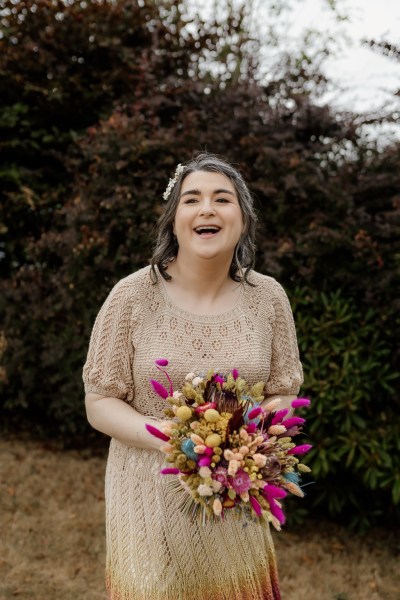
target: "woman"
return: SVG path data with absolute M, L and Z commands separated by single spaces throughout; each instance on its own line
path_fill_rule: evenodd
M 179 166 L 164 195 L 166 206 L 159 222 L 157 243 L 151 264 L 117 283 L 102 307 L 94 325 L 84 372 L 87 415 L 91 425 L 112 437 L 106 474 L 107 588 L 111 600 L 276 600 L 280 598 L 274 551 L 268 524 L 240 522 L 228 511 L 224 522 L 204 524 L 193 522 L 176 507 L 176 496 L 159 473 L 165 455 L 158 450 L 163 443 L 148 433 L 144 425 L 162 420 L 165 404 L 152 390 L 148 380 L 156 374 L 153 361 L 160 357 L 169 359 L 169 371 L 176 390 L 182 385 L 186 373 L 204 373 L 211 367 L 227 373 L 235 366 L 250 384 L 264 379 L 269 400 L 276 396 L 282 397 L 282 406 L 288 405 L 298 392 L 303 379 L 292 314 L 285 291 L 275 279 L 253 272 L 255 224 L 256 219 L 250 194 L 240 174 L 226 162 L 210 154 L 202 153 L 184 166 Z

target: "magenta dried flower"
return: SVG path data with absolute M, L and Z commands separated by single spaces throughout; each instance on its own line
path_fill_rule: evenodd
M 291 449 L 287 452 L 288 455 L 299 454 L 304 454 L 308 452 L 312 447 L 312 445 L 306 444 L 302 445 L 300 445 L 295 447 Z
M 311 405 L 310 404 L 310 400 L 306 398 L 298 398 L 294 400 L 293 400 L 291 404 L 292 407 L 295 408 L 299 408 L 307 406 Z
M 257 515 L 257 516 L 261 516 L 262 514 L 262 508 L 260 504 L 256 498 L 254 496 L 250 495 L 250 502 L 252 506 L 253 509 Z
M 246 427 L 246 431 L 250 434 L 256 433 L 255 432 L 257 428 L 257 423 L 253 422 L 251 423 L 249 423 Z
M 146 430 L 152 435 L 157 438 L 163 441 L 168 442 L 171 438 L 165 434 L 161 431 L 152 425 L 146 423 L 145 426 Z
M 157 366 L 159 366 L 163 367 L 168 366 L 169 362 L 167 359 L 163 359 L 161 358 L 154 361 Z
M 292 417 L 282 421 L 282 426 L 283 424 L 286 428 L 288 430 L 293 427 L 301 425 L 305 422 L 305 419 L 300 417 Z
M 269 500 L 272 498 L 279 498 L 281 499 L 286 497 L 287 496 L 287 492 L 281 488 L 271 484 L 266 484 L 263 489 L 262 492 L 265 497 Z
M 236 474 L 231 480 L 232 487 L 238 495 L 242 494 L 246 492 L 250 489 L 252 482 L 249 475 L 243 469 L 239 469 Z
M 239 376 L 239 373 L 237 369 L 235 367 L 232 371 L 232 375 L 235 381 Z
M 289 410 L 290 409 L 283 409 L 276 411 L 272 419 L 271 424 L 272 425 L 280 424 L 284 417 L 288 414 Z
M 219 466 L 214 470 L 212 474 L 212 478 L 222 484 L 222 486 L 227 487 L 228 483 L 228 479 L 227 470 L 225 467 Z
M 167 389 L 161 384 L 158 381 L 151 379 L 150 382 L 155 392 L 164 399 L 165 399 L 169 396 Z
M 180 470 L 177 468 L 170 467 L 172 468 L 165 468 L 160 471 L 160 473 L 164 475 L 168 475 L 171 474 L 176 475 L 180 473 Z
M 258 406 L 254 408 L 248 413 L 247 418 L 250 420 L 252 420 L 256 418 L 263 412 L 263 408 L 260 406 Z
M 286 519 L 284 514 L 282 510 L 272 498 L 271 500 L 269 500 L 270 511 L 273 516 L 277 518 L 279 522 L 283 525 L 284 524 Z

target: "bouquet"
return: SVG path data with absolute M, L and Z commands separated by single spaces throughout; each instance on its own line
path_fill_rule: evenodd
M 169 465 L 161 470 L 161 475 L 176 475 L 176 489 L 185 490 L 181 507 L 194 517 L 199 514 L 204 522 L 209 518 L 224 518 L 226 511 L 233 509 L 243 516 L 267 519 L 278 531 L 285 522 L 281 501 L 289 492 L 301 498 L 304 494 L 299 485 L 301 473 L 310 471 L 309 467 L 301 463 L 299 457 L 309 451 L 311 446 L 307 444 L 296 445 L 292 438 L 300 432 L 305 419 L 298 417 L 288 417 L 289 408 L 279 409 L 280 397 L 266 403 L 264 381 L 250 387 L 235 368 L 226 376 L 211 369 L 205 376 L 189 373 L 181 390 L 174 391 L 171 379 L 166 369 L 169 360 L 159 359 L 155 361 L 157 368 L 164 373 L 169 385 L 169 389 L 154 379 L 149 380 L 155 392 L 167 401 L 169 405 L 164 412 L 170 421 L 158 428 L 147 423 L 146 428 L 153 435 L 165 442 L 161 448 Z M 291 406 L 297 408 L 308 406 L 311 402 L 306 398 L 299 398 L 292 401 Z

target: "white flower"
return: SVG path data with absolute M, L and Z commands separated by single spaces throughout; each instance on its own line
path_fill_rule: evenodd
M 269 412 L 271 412 L 277 408 L 280 404 L 282 401 L 282 399 L 281 398 L 277 398 L 273 400 L 272 400 L 265 405 L 264 408 L 266 410 Z
M 234 460 L 230 460 L 229 462 L 228 469 L 228 474 L 232 477 L 234 477 L 236 474 L 240 466 L 240 464 L 238 461 Z
M 163 195 L 164 200 L 168 200 L 168 198 L 170 194 L 178 180 L 180 176 L 183 172 L 185 168 L 185 166 L 181 164 L 178 164 L 173 178 L 170 178 L 166 189 Z
M 218 493 L 220 490 L 222 486 L 222 483 L 216 480 L 213 480 L 211 484 L 212 489 L 214 493 Z
M 262 468 L 266 465 L 267 459 L 268 458 L 264 455 L 257 453 L 255 454 L 254 454 L 252 458 L 253 458 L 255 464 L 258 468 Z
M 192 381 L 192 383 L 193 387 L 197 387 L 199 384 L 203 382 L 203 378 L 196 376 L 198 377 L 195 377 Z
M 211 471 L 209 468 L 204 466 L 199 469 L 199 473 L 200 477 L 204 478 L 211 477 Z
M 283 425 L 274 425 L 269 427 L 268 432 L 271 435 L 278 435 L 282 434 L 286 432 L 286 427 Z
M 185 380 L 188 381 L 192 381 L 195 376 L 195 373 L 190 372 L 190 373 L 185 376 Z
M 180 399 L 183 395 L 182 393 L 178 391 L 174 391 L 173 396 L 174 399 Z
M 214 513 L 216 516 L 220 516 L 222 512 L 222 504 L 219 498 L 216 498 L 213 503 L 213 509 Z
M 200 496 L 211 496 L 213 495 L 213 491 L 211 487 L 205 484 L 200 484 L 197 489 L 198 492 Z

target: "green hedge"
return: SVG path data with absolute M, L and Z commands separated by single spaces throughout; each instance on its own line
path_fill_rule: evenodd
M 400 432 L 397 395 L 400 373 L 392 370 L 390 363 L 392 348 L 391 332 L 388 328 L 388 315 L 371 308 L 360 306 L 342 290 L 326 293 L 298 288 L 292 292 L 292 304 L 295 315 L 302 361 L 305 374 L 304 390 L 312 400 L 307 430 L 314 447 L 308 455 L 307 462 L 312 468 L 312 480 L 316 482 L 307 488 L 308 496 L 306 505 L 311 507 L 324 506 L 332 517 L 340 517 L 358 527 L 366 527 L 374 520 L 392 520 L 399 517 L 400 491 Z

